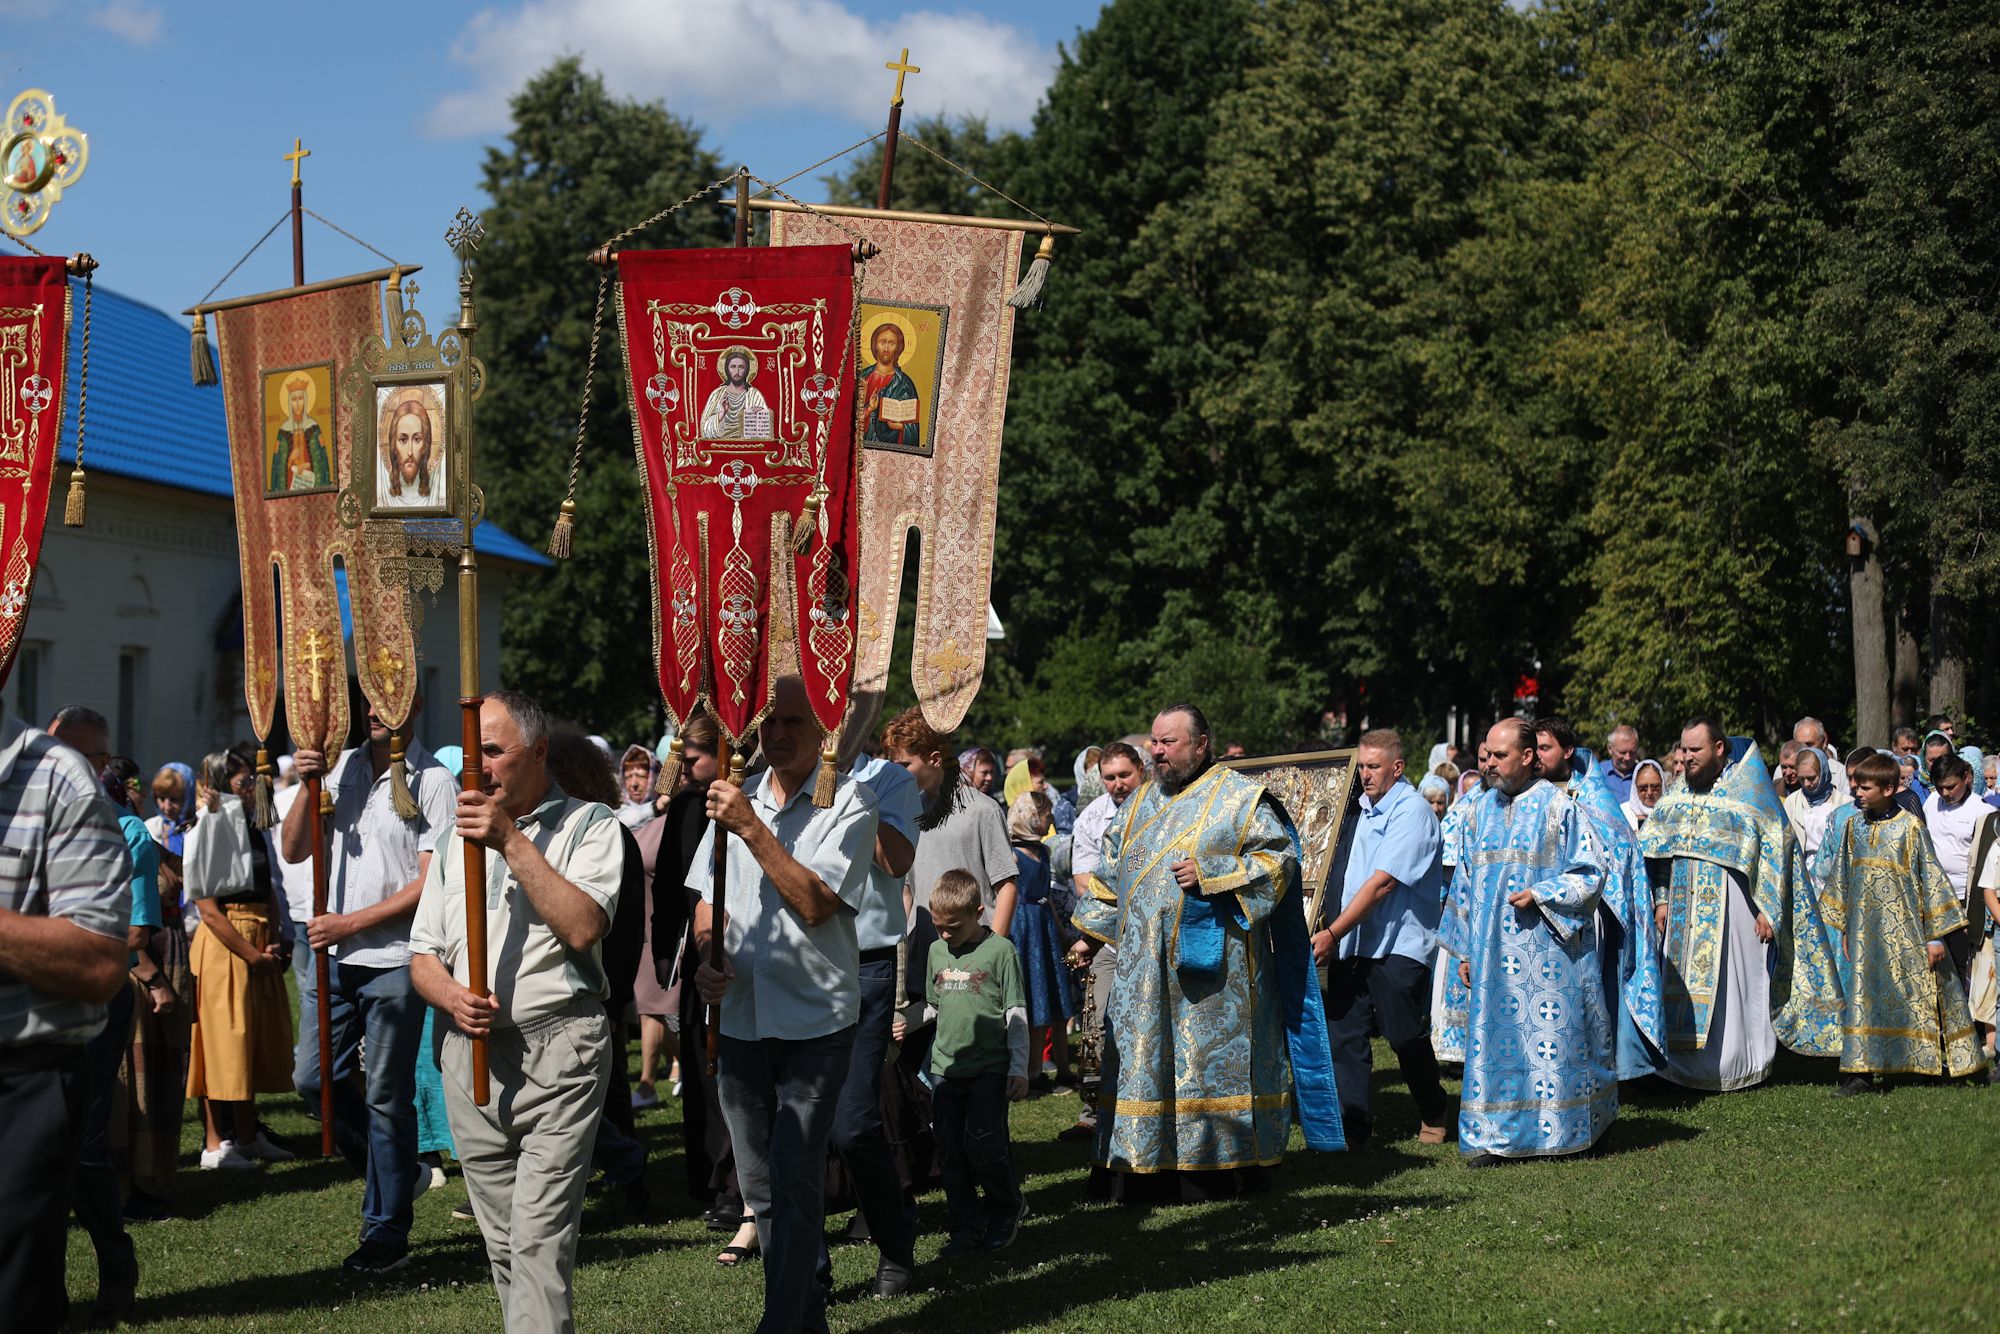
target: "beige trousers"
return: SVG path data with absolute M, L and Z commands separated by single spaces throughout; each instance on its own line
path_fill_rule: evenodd
M 473 1103 L 470 1041 L 454 1029 L 447 1033 L 440 1053 L 447 1114 L 474 1213 L 485 1243 L 508 1334 L 570 1334 L 573 1330 L 573 1277 L 580 1220 L 596 1132 L 610 1074 L 608 1021 L 601 1002 L 585 996 L 558 1013 L 533 1020 L 519 1029 L 496 1030 L 488 1040 L 490 1098 L 484 1108 Z

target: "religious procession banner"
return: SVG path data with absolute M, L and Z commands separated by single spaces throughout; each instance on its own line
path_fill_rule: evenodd
M 384 271 L 213 306 L 229 442 L 242 575 L 246 700 L 258 738 L 270 735 L 280 678 L 289 728 L 294 744 L 336 755 L 345 743 L 350 721 L 336 563 L 345 572 L 361 689 L 384 722 L 398 729 L 408 720 L 416 683 L 407 581 L 362 547 L 356 496 L 376 497 L 405 513 L 440 513 L 449 479 L 441 462 L 449 429 L 445 394 L 422 375 L 357 396 L 364 344 L 371 339 L 379 363 L 382 321 Z
M 30 604 L 34 579 L 45 530 L 50 490 L 64 420 L 66 355 L 71 306 L 65 259 L 60 256 L 0 257 L 0 685 L 11 671 Z
M 772 212 L 772 247 L 820 246 L 863 234 L 883 252 L 868 268 L 861 287 L 855 401 L 861 435 L 859 625 L 854 724 L 866 731 L 880 707 L 896 630 L 907 533 L 914 527 L 922 534 L 912 673 L 916 696 L 927 722 L 943 733 L 955 729 L 971 706 L 983 679 L 1001 445 L 1012 347 L 1014 310 L 1008 303 L 1019 268 L 1022 232 L 848 214 L 837 223 L 821 215 Z
M 741 749 L 768 707 L 772 679 L 797 671 L 832 752 L 847 706 L 854 665 L 853 579 L 857 561 L 853 348 L 857 274 L 849 237 L 834 244 L 778 250 L 749 248 L 619 253 L 616 302 L 638 458 L 645 475 L 659 686 L 677 727 L 705 706 L 735 749 Z M 821 785 L 831 801 L 831 762 L 822 765 Z

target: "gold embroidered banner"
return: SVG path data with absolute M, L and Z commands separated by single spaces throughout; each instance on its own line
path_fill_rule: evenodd
M 840 221 L 882 248 L 862 280 L 856 407 L 861 416 L 859 627 L 857 660 L 847 736 L 860 736 L 880 710 L 895 635 L 907 534 L 913 527 L 922 533 L 912 676 L 925 719 L 942 732 L 956 728 L 976 696 L 983 678 L 999 465 L 1015 312 L 1006 304 L 1018 274 L 1022 233 L 931 222 L 844 216 Z M 825 217 L 773 212 L 772 245 L 840 244 L 853 238 Z
M 64 418 L 67 341 L 71 310 L 64 257 L 9 257 L 0 257 L 0 685 L 11 671 L 31 599 L 34 576 L 44 535 L 51 484 Z
M 380 275 L 361 275 L 344 283 L 215 310 L 219 361 L 226 412 L 242 576 L 246 701 L 259 739 L 271 731 L 278 680 L 282 677 L 288 726 L 295 745 L 336 754 L 344 744 L 350 723 L 342 624 L 335 580 L 336 561 L 345 572 L 361 690 L 385 723 L 395 728 L 406 722 L 416 687 L 415 644 L 406 606 L 406 586 L 387 578 L 379 554 L 362 560 L 356 530 L 341 523 L 341 491 L 363 466 L 373 475 L 377 459 L 354 460 L 355 422 L 340 400 L 341 379 L 355 366 L 364 340 L 381 332 Z

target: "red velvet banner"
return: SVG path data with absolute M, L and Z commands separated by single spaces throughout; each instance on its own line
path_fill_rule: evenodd
M 678 724 L 706 705 L 733 746 L 741 747 L 768 708 L 770 680 L 797 670 L 821 725 L 834 732 L 843 718 L 854 667 L 853 582 L 856 562 L 853 330 L 857 273 L 848 246 L 620 253 L 618 311 L 638 456 L 644 470 L 655 590 L 655 649 L 663 699 Z M 790 623 L 777 625 L 781 661 L 772 662 L 774 608 Z M 794 551 L 794 533 L 810 529 L 803 551 Z
M 65 409 L 66 338 L 70 312 L 64 257 L 0 257 L 0 685 L 5 682 L 13 664 L 30 605 L 34 576 L 44 535 L 51 484 Z

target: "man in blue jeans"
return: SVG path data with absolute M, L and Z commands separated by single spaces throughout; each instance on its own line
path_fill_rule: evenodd
M 419 812 L 408 820 L 395 812 L 392 776 L 392 733 L 370 709 L 368 745 L 345 752 L 329 772 L 324 754 L 304 749 L 294 755 L 300 781 L 321 775 L 331 806 L 327 912 L 306 922 L 306 946 L 330 951 L 329 994 L 317 999 L 328 1007 L 331 1026 L 336 1142 L 365 1172 L 362 1240 L 343 1264 L 348 1271 L 370 1275 L 385 1274 L 406 1265 L 413 1200 L 430 1181 L 418 1160 L 414 1070 L 423 1029 L 424 1003 L 411 986 L 409 932 L 436 840 L 454 822 L 455 786 L 447 771 L 413 740 L 400 763 Z M 283 857 L 290 863 L 307 862 L 312 852 L 304 797 L 288 810 L 283 827 Z M 323 1071 L 318 1069 L 316 1042 L 301 1041 L 294 1083 L 309 1106 L 318 1107 Z M 354 1075 L 365 1045 L 364 1094 L 356 1094 Z
M 824 1239 L 824 1174 L 829 1135 L 854 1051 L 861 1009 L 856 914 L 866 895 L 878 828 L 876 801 L 867 787 L 842 773 L 828 808 L 813 805 L 814 780 L 823 738 L 800 679 L 788 676 L 773 684 L 773 707 L 756 734 L 770 767 L 739 787 L 720 777 L 707 789 L 706 808 L 712 822 L 688 872 L 687 887 L 701 895 L 694 927 L 702 959 L 695 983 L 704 1001 L 722 1006 L 717 1087 L 746 1207 L 755 1215 L 764 1262 L 763 1334 L 823 1331 L 832 1276 Z M 717 824 L 728 833 L 723 897 L 726 957 L 719 972 L 709 959 L 716 903 L 713 863 Z

